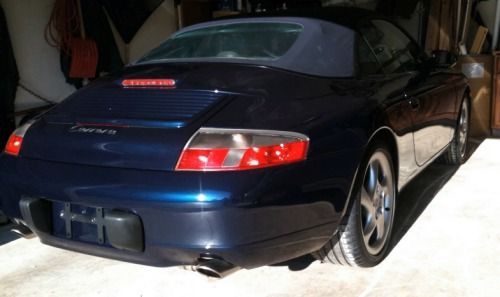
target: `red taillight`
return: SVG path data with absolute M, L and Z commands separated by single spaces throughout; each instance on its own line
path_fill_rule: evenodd
M 246 130 L 206 128 L 201 128 L 193 137 L 183 151 L 177 165 L 176 170 L 181 171 L 221 171 L 254 169 L 287 164 L 304 160 L 306 159 L 309 142 L 309 139 L 304 135 L 298 133 L 278 131 L 258 130 Z
M 175 80 L 171 79 L 126 79 L 121 82 L 122 86 L 127 87 L 156 87 L 171 88 L 175 87 L 176 83 Z
M 6 154 L 9 154 L 14 156 L 18 156 L 20 152 L 22 145 L 24 136 L 29 128 L 34 122 L 35 121 L 29 121 L 15 130 L 11 135 L 8 140 L 4 150 Z
M 16 156 L 18 156 L 22 145 L 23 137 L 13 134 L 12 134 L 9 139 L 6 145 L 5 149 L 5 153 Z
M 264 167 L 289 163 L 304 160 L 306 156 L 308 142 L 304 141 L 297 141 L 288 143 L 276 145 L 251 148 L 246 151 L 241 161 L 240 165 L 241 169 L 246 168 Z

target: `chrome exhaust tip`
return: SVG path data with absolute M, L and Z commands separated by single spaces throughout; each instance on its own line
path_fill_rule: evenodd
M 221 279 L 239 270 L 240 268 L 218 257 L 210 255 L 202 255 L 198 260 L 198 264 L 194 268 L 195 271 L 208 277 L 217 278 Z
M 24 225 L 20 224 L 16 224 L 10 228 L 10 231 L 16 234 L 21 237 L 25 238 L 26 239 L 30 239 L 35 237 L 35 235 L 31 230 L 31 229 Z

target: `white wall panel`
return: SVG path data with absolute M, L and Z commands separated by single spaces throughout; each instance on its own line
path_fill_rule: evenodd
M 63 74 L 60 69 L 59 54 L 58 49 L 52 47 L 45 41 L 44 34 L 45 27 L 49 20 L 54 0 L 0 0 L 0 3 L 4 10 L 15 56 L 20 78 L 20 83 L 24 85 L 34 92 L 45 98 L 58 102 L 64 99 L 76 89 L 74 87 L 66 83 Z M 22 89 L 18 88 L 15 105 L 17 111 L 46 104 Z

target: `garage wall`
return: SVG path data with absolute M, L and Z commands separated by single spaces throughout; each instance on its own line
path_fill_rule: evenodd
M 0 0 L 0 4 L 4 8 L 20 78 L 20 84 L 26 87 L 37 95 L 55 102 L 60 102 L 76 90 L 72 85 L 67 84 L 60 68 L 59 51 L 45 42 L 44 31 L 49 19 L 55 0 Z M 165 0 L 144 24 L 128 46 L 124 44 L 119 35 L 114 35 L 124 63 L 134 61 L 166 39 L 176 28 L 175 8 L 173 0 Z M 46 103 L 18 86 L 15 105 L 16 111 L 42 106 Z
M 401 27 L 407 31 L 407 33 L 411 35 L 414 40 L 420 43 L 420 39 L 419 30 L 421 27 L 421 22 L 424 22 L 425 18 L 423 16 L 425 12 L 423 1 L 419 1 L 415 8 L 415 11 L 411 14 L 410 18 L 406 18 L 398 17 L 394 19 Z
M 125 64 L 135 61 L 167 39 L 172 33 L 176 31 L 177 27 L 175 8 L 173 0 L 165 0 L 153 13 L 143 25 L 128 46 L 125 44 L 117 32 L 114 26 L 112 26 L 114 36 L 120 52 L 121 57 Z
M 7 21 L 13 49 L 20 77 L 20 83 L 35 93 L 45 98 L 58 102 L 76 90 L 75 88 L 65 82 L 65 78 L 60 70 L 59 53 L 57 49 L 48 45 L 44 38 L 44 30 L 50 16 L 54 0 L 0 0 L 0 3 L 4 9 Z M 16 110 L 21 110 L 45 105 L 45 103 L 22 89 L 18 87 L 15 105 Z

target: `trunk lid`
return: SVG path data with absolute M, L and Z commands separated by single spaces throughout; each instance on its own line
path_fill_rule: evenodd
M 99 166 L 159 170 L 173 170 L 184 146 L 206 117 L 210 116 L 224 100 L 232 97 L 226 93 L 200 90 L 149 88 L 124 88 L 115 81 L 107 81 L 98 83 L 76 93 L 50 111 L 31 127 L 26 136 L 21 153 L 22 157 L 54 161 Z

